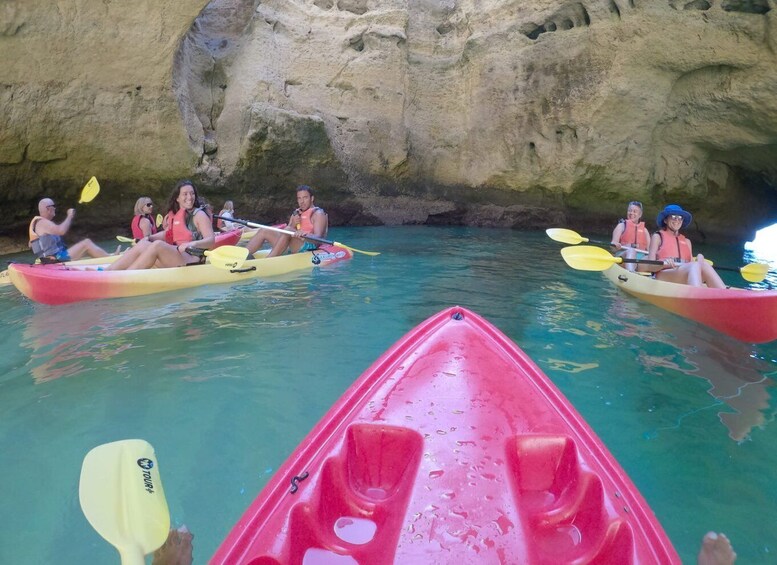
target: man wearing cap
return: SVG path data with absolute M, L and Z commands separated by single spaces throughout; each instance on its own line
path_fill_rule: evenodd
M 691 223 L 692 215 L 677 204 L 669 204 L 658 214 L 656 222 L 659 229 L 651 238 L 648 257 L 651 260 L 662 260 L 665 266 L 655 273 L 655 279 L 694 286 L 701 286 L 705 284 L 711 288 L 727 288 L 711 265 L 705 261 L 703 255 L 699 254 L 694 261 L 691 243 L 686 237 L 679 232 Z
M 29 227 L 29 246 L 35 255 L 43 262 L 61 262 L 79 259 L 86 254 L 92 257 L 103 257 L 108 256 L 107 252 L 95 244 L 89 239 L 84 239 L 67 249 L 63 237 L 69 230 L 75 214 L 75 209 L 68 209 L 66 219 L 60 224 L 53 223 L 53 219 L 56 213 L 56 206 L 51 198 L 43 198 L 38 205 L 38 215 L 33 218 Z

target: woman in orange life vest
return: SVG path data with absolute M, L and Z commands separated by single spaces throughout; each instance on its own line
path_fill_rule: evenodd
M 106 270 L 143 269 L 154 267 L 176 267 L 200 262 L 203 258 L 200 250 L 211 249 L 215 242 L 215 238 L 211 220 L 207 213 L 200 209 L 200 203 L 194 184 L 188 180 L 182 180 L 176 186 L 170 196 L 168 218 L 169 226 L 167 230 L 153 234 L 140 241 L 123 255 L 120 259 L 108 266 Z
M 141 197 L 136 201 L 134 209 L 134 216 L 131 222 L 131 227 L 132 237 L 136 239 L 142 239 L 151 235 L 157 232 L 156 224 L 153 215 L 153 203 L 150 197 Z
M 626 220 L 621 219 L 614 229 L 611 240 L 611 246 L 616 249 L 615 255 L 631 259 L 635 258 L 640 259 L 646 256 L 650 239 L 650 235 L 644 223 L 640 221 L 643 213 L 642 204 L 637 201 L 633 201 L 628 204 Z M 625 266 L 628 270 L 633 271 L 637 268 L 635 263 L 626 263 Z
M 660 230 L 653 235 L 650 244 L 648 256 L 649 260 L 662 260 L 666 265 L 655 273 L 655 279 L 694 286 L 701 286 L 705 284 L 711 288 L 727 288 L 711 265 L 705 261 L 703 255 L 697 255 L 696 260 L 693 259 L 691 242 L 678 232 L 691 223 L 692 215 L 677 204 L 669 204 L 657 215 L 657 224 Z
M 267 241 L 272 247 L 267 257 L 272 257 L 280 255 L 288 248 L 291 253 L 298 253 L 312 250 L 317 248 L 318 244 L 305 239 L 306 236 L 313 236 L 319 238 L 325 238 L 328 231 L 328 216 L 324 210 L 313 205 L 315 199 L 312 188 L 306 185 L 299 185 L 296 190 L 297 203 L 299 207 L 292 214 L 287 223 L 288 227 L 295 230 L 294 236 L 265 229 L 259 229 L 246 246 L 252 255 Z

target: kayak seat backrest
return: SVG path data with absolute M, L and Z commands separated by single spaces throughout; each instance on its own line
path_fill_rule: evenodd
M 232 231 L 216 234 L 215 241 L 213 246 L 213 250 L 214 249 L 221 246 L 230 245 L 236 245 L 240 240 L 241 234 L 241 230 L 232 230 Z
M 596 474 L 586 469 L 580 460 L 575 440 L 568 436 L 560 435 L 527 434 L 512 437 L 507 443 L 507 460 L 510 467 L 513 488 L 526 528 L 537 542 L 534 559 L 540 563 L 611 563 L 628 564 L 633 562 L 634 542 L 631 527 L 605 503 L 605 495 L 602 482 Z
M 423 452 L 423 438 L 419 433 L 408 428 L 370 424 L 354 424 L 348 428 L 345 439 L 323 464 L 316 487 L 306 491 L 303 482 L 300 491 L 315 493 L 292 507 L 289 525 L 288 547 L 282 552 L 289 557 L 290 563 L 301 563 L 311 559 L 326 560 L 327 552 L 343 556 L 343 550 L 358 563 L 393 563 L 393 552 L 387 548 L 396 548 Z M 351 524 L 351 533 L 364 538 L 358 543 L 349 543 L 349 537 L 341 535 L 343 524 Z M 317 548 L 314 555 L 308 551 Z

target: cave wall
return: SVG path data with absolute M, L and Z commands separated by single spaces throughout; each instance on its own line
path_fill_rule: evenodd
M 5 230 L 19 230 L 43 194 L 72 199 L 88 177 L 95 173 L 104 187 L 99 199 L 78 214 L 86 227 L 126 221 L 136 197 L 146 193 L 163 200 L 177 178 L 192 176 L 216 205 L 230 197 L 247 214 L 263 220 L 283 215 L 293 201 L 292 188 L 299 183 L 315 184 L 335 223 L 459 223 L 538 228 L 551 222 L 594 227 L 610 225 L 631 198 L 643 201 L 650 217 L 667 202 L 677 201 L 690 208 L 707 235 L 745 236 L 777 215 L 777 11 L 774 0 L 531 0 L 226 0 L 175 2 L 48 2 L 8 1 L 0 9 L 0 48 L 9 55 L 0 70 L 3 115 L 0 125 L 0 203 L 12 213 Z

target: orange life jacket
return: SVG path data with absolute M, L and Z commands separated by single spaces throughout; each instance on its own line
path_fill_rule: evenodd
M 629 219 L 627 219 L 622 221 L 624 222 L 624 230 L 620 238 L 619 243 L 623 246 L 634 247 L 640 249 L 647 250 L 649 245 L 648 234 L 644 222 L 635 223 Z
M 323 210 L 317 207 L 312 207 L 300 214 L 300 220 L 295 226 L 297 230 L 300 230 L 308 234 L 314 233 L 315 229 L 311 219 L 313 214 L 317 211 L 323 212 Z
M 692 251 L 690 242 L 684 235 L 676 235 L 672 232 L 666 229 L 661 229 L 658 233 L 661 243 L 657 251 L 656 258 L 661 261 L 672 257 L 675 261 L 688 262 L 692 261 Z

